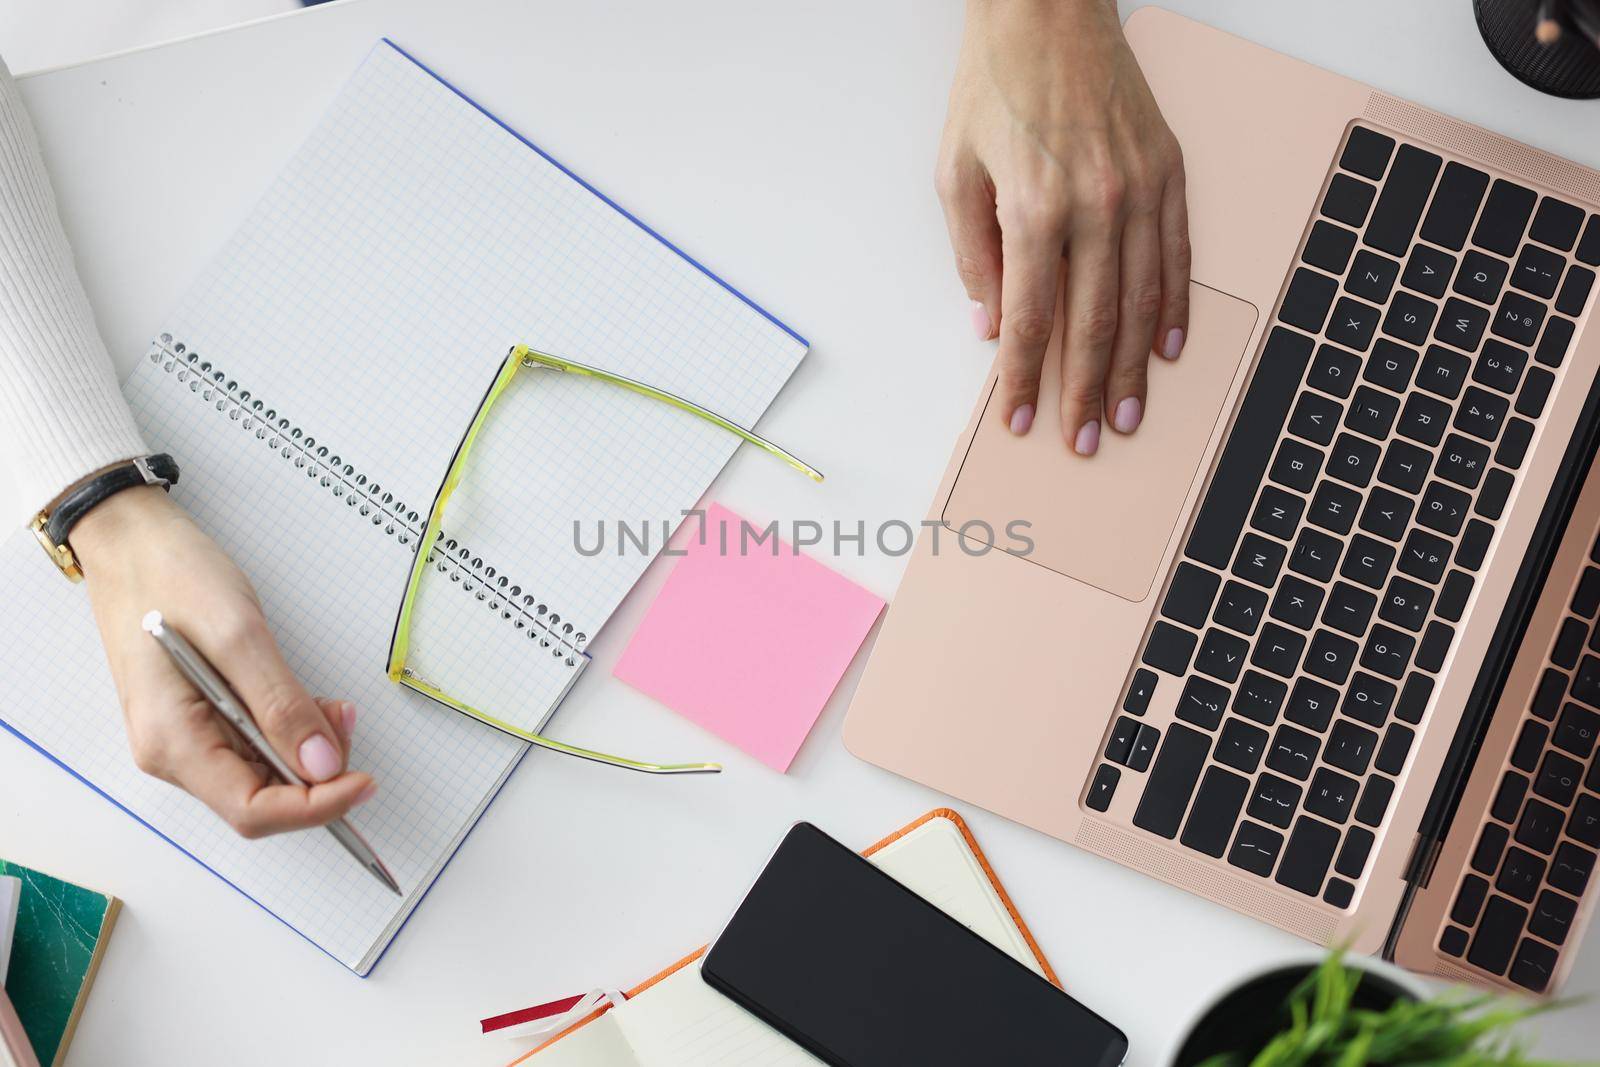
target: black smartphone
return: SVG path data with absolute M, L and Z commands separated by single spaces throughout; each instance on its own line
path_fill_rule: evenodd
M 1117 1028 L 811 824 L 793 826 L 703 961 L 703 980 L 826 1063 L 842 1067 L 971 1067 L 982 1064 L 1118 1067 L 1126 1055 L 1127 1039 Z

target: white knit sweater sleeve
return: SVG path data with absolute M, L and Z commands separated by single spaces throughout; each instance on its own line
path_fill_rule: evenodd
M 44 166 L 37 138 L 8 69 L 0 60 L 0 457 L 17 490 L 14 515 L 0 515 L 0 521 L 24 522 L 74 482 L 99 468 L 147 451 L 124 398 L 76 270 Z

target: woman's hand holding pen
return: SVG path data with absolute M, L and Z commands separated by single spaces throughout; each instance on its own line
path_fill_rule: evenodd
M 369 775 L 345 769 L 356 712 L 349 702 L 313 699 L 295 678 L 275 644 L 251 584 L 235 564 L 159 488 L 143 487 L 118 492 L 87 513 L 71 534 L 123 708 L 130 745 L 138 767 L 195 795 L 246 838 L 329 823 L 370 797 L 377 787 Z M 139 628 L 142 615 L 153 607 L 182 629 L 242 698 L 279 755 L 311 785 L 295 786 L 276 782 L 175 667 L 164 650 Z

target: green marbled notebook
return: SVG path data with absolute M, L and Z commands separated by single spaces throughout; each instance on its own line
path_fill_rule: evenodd
M 5 987 L 41 1064 L 50 1067 L 61 1064 L 94 978 L 120 904 L 117 899 L 0 859 L 0 874 L 20 877 L 23 887 Z

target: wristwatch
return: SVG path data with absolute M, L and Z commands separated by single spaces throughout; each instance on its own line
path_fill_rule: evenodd
M 165 489 L 178 482 L 179 468 L 170 455 L 164 453 L 129 460 L 107 468 L 91 476 L 67 491 L 53 506 L 40 511 L 30 523 L 30 529 L 53 562 L 70 581 L 80 582 L 84 574 L 68 541 L 69 534 L 81 518 L 97 505 L 117 492 L 140 485 L 159 485 Z

